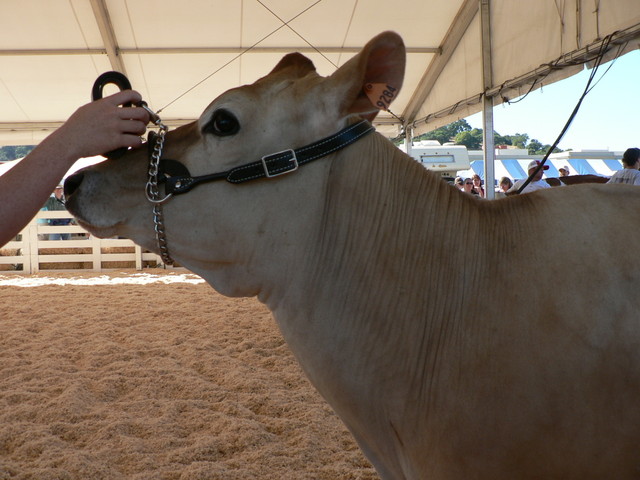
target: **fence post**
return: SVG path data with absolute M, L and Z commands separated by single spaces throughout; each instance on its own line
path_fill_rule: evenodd
M 20 242 L 19 256 L 21 257 L 22 261 L 22 272 L 30 274 L 31 272 L 31 249 L 32 251 L 30 240 L 30 229 L 33 222 L 33 218 L 22 230 L 19 234 L 21 239 Z
M 94 236 L 90 234 L 90 238 L 92 253 L 92 263 L 94 271 L 102 271 L 101 256 L 101 239 Z
M 27 230 L 26 235 L 28 237 L 26 241 L 28 242 L 29 246 L 29 274 L 38 273 L 39 271 L 39 250 L 38 227 L 37 219 L 34 218 L 30 223 Z M 26 270 L 26 266 L 23 266 L 23 270 Z M 23 239 L 24 242 L 24 236 Z
M 134 248 L 135 256 L 135 266 L 136 270 L 142 270 L 143 263 L 142 260 L 142 249 L 139 245 L 135 244 Z
M 22 269 L 24 273 L 30 274 L 32 269 L 31 262 L 31 251 L 30 236 L 29 231 L 31 223 L 22 230 L 21 235 L 21 244 L 20 255 L 22 258 Z

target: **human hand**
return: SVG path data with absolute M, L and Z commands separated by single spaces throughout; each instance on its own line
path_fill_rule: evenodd
M 87 104 L 79 108 L 55 133 L 58 140 L 64 142 L 70 156 L 76 158 L 87 157 L 101 154 L 122 147 L 135 147 L 141 145 L 142 141 L 140 137 L 146 130 L 146 126 L 150 119 L 149 113 L 143 108 L 119 106 L 129 102 L 136 103 L 141 101 L 141 96 L 138 92 L 131 90 L 125 90 L 99 100 Z

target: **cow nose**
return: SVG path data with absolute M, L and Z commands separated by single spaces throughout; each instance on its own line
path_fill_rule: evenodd
M 64 183 L 64 192 L 65 198 L 69 198 L 77 189 L 80 185 L 84 177 L 84 173 L 77 173 L 67 177 Z

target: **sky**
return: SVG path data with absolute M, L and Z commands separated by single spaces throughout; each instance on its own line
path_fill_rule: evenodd
M 630 147 L 640 147 L 640 50 L 635 50 L 613 61 L 600 66 L 592 86 L 598 79 L 602 78 L 585 98 L 576 117 L 560 143 L 558 148 L 577 150 L 602 150 L 623 151 Z M 560 133 L 586 86 L 591 70 L 584 70 L 580 73 L 532 92 L 521 102 L 509 105 L 505 104 L 494 107 L 494 130 L 502 135 L 512 135 L 518 133 L 527 133 L 530 139 L 536 139 L 543 144 L 552 144 Z M 472 128 L 482 128 L 482 113 L 465 118 Z M 611 64 L 609 71 L 604 73 Z

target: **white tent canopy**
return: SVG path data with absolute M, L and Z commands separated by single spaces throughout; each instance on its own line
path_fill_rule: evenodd
M 400 32 L 408 48 L 406 79 L 401 94 L 392 106 L 393 114 L 382 112 L 375 125 L 392 137 L 404 127 L 419 134 L 483 109 L 484 92 L 493 104 L 573 74 L 598 53 L 604 39 L 609 44 L 608 55 L 618 55 L 640 46 L 640 0 L 401 0 L 393 2 L 377 0 L 148 0 L 3 0 L 0 9 L 0 145 L 36 144 L 88 99 L 95 77 L 107 70 L 118 70 L 127 74 L 132 84 L 171 127 L 196 119 L 210 101 L 228 88 L 252 82 L 267 73 L 286 52 L 300 51 L 312 59 L 321 75 L 330 74 L 360 49 L 371 37 L 386 29 Z

